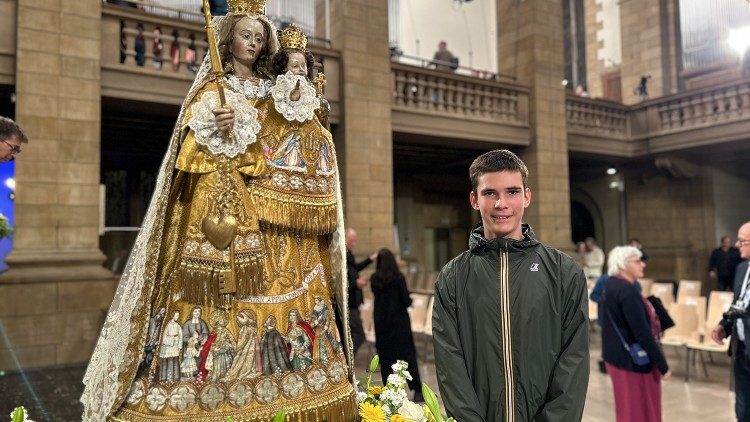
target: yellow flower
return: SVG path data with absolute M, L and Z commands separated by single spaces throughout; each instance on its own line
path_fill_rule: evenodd
M 370 386 L 368 390 L 369 394 L 376 396 L 380 395 L 383 392 L 384 388 L 385 387 L 379 386 Z
M 391 416 L 390 422 L 408 422 L 408 420 L 404 417 L 402 415 L 396 414 Z
M 365 402 L 360 405 L 359 415 L 362 419 L 362 422 L 385 422 L 385 414 L 382 408 L 378 406 Z

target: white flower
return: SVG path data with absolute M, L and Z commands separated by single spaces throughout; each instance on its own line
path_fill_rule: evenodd
M 392 365 L 393 372 L 401 372 L 402 370 L 406 370 L 408 367 L 408 363 L 402 360 L 398 360 L 397 362 Z
M 392 411 L 390 405 L 387 403 L 386 403 L 381 406 L 381 407 L 384 412 L 386 416 L 388 416 L 392 415 Z
M 382 402 L 390 403 L 395 408 L 399 407 L 406 398 L 406 394 L 404 390 L 399 391 L 395 391 L 388 389 L 379 395 Z
M 390 375 L 389 375 L 387 379 L 387 384 L 390 384 L 394 386 L 399 386 L 403 385 L 406 381 L 402 375 L 400 374 L 395 373 Z
M 398 409 L 398 414 L 404 417 L 406 420 L 416 422 L 426 422 L 428 420 L 424 414 L 423 408 L 419 405 L 410 401 L 406 400 Z
M 360 391 L 358 392 L 357 393 L 357 402 L 360 403 L 364 402 L 367 398 L 367 393 Z

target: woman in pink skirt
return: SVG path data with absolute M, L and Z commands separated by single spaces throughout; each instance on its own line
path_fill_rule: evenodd
M 611 277 L 605 287 L 602 306 L 602 338 L 603 355 L 607 370 L 612 380 L 615 400 L 617 422 L 661 422 L 661 379 L 667 380 L 672 376 L 659 343 L 660 329 L 659 321 L 651 304 L 639 293 L 634 284 L 636 280 L 642 277 L 646 264 L 641 259 L 641 253 L 637 248 L 629 246 L 614 247 L 608 258 L 608 272 Z M 628 350 L 634 343 L 638 343 L 648 356 L 648 361 L 636 363 Z

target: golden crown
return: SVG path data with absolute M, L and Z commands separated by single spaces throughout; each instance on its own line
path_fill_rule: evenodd
M 256 16 L 264 14 L 266 4 L 266 0 L 228 0 L 229 12 L 233 14 L 248 14 Z
M 296 24 L 292 23 L 282 31 L 279 40 L 281 48 L 284 49 L 288 48 L 301 50 L 305 50 L 307 42 L 307 36 L 303 32 Z

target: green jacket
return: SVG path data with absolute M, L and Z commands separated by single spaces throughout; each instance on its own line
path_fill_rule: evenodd
M 589 376 L 587 283 L 582 271 L 570 257 L 537 241 L 530 226 L 523 224 L 523 240 L 501 239 L 485 240 L 481 224 L 471 232 L 468 250 L 452 260 L 442 269 L 436 284 L 433 314 L 433 330 L 436 368 L 440 392 L 449 415 L 461 422 L 488 421 L 500 422 L 551 421 L 581 421 Z

